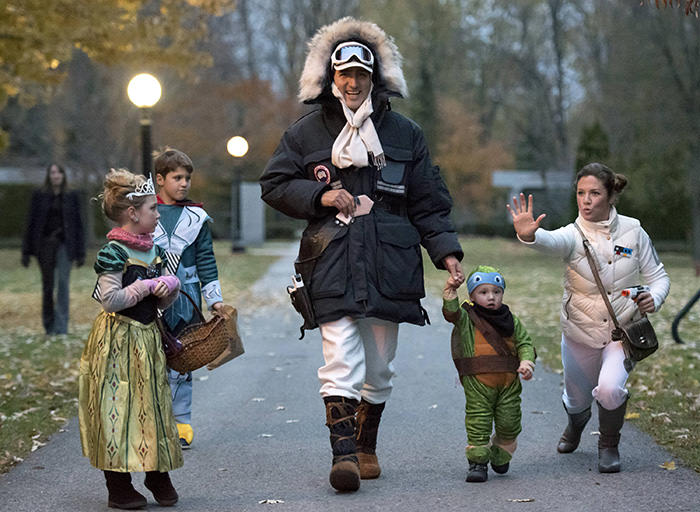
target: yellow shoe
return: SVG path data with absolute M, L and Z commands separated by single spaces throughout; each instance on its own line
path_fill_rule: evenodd
M 180 444 L 182 449 L 189 449 L 193 440 L 193 430 L 190 424 L 181 423 L 177 423 L 177 428 L 179 436 Z

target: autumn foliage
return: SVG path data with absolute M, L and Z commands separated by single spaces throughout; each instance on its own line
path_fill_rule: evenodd
M 440 166 L 458 211 L 467 214 L 477 222 L 488 220 L 488 216 L 493 212 L 492 204 L 495 197 L 495 191 L 491 184 L 491 176 L 493 171 L 500 168 L 506 168 L 513 165 L 513 158 L 503 145 L 494 140 L 482 143 L 482 128 L 475 116 L 467 110 L 463 102 L 453 98 L 447 98 L 440 101 L 438 106 L 441 122 L 438 141 L 432 141 L 436 149 L 435 160 Z

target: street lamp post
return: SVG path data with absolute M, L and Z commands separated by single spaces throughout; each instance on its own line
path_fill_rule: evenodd
M 232 252 L 241 252 L 245 249 L 241 242 L 241 171 L 239 165 L 234 165 L 234 178 L 232 186 L 232 206 L 231 210 L 232 216 L 231 228 L 232 236 Z M 247 140 L 241 136 L 233 136 L 227 142 L 227 152 L 236 159 L 244 157 L 249 148 Z
M 129 83 L 127 89 L 127 93 L 130 100 L 140 111 L 140 125 L 143 173 L 148 176 L 152 170 L 151 115 L 151 108 L 157 103 L 161 96 L 161 87 L 159 82 L 154 76 L 147 73 L 142 73 L 133 77 Z

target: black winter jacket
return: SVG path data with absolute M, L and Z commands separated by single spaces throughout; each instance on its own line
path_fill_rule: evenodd
M 62 192 L 63 240 L 70 260 L 82 263 L 85 259 L 85 238 L 81 210 L 81 202 L 78 192 L 69 190 Z M 42 188 L 34 191 L 29 209 L 27 225 L 23 240 L 22 251 L 23 258 L 27 258 L 32 255 L 38 256 L 39 247 L 46 241 L 42 240 L 44 228 L 46 224 L 53 199 L 53 192 Z
M 412 121 L 388 108 L 388 100 L 375 100 L 375 111 L 372 115 L 388 164 L 380 171 L 373 167 L 336 169 L 331 162 L 331 151 L 335 139 L 346 122 L 338 101 L 324 102 L 321 108 L 306 115 L 288 128 L 260 179 L 263 200 L 286 215 L 309 221 L 302 238 L 298 260 L 312 299 L 316 319 L 319 324 L 336 320 L 344 316 L 356 318 L 373 317 L 395 322 L 406 322 L 423 325 L 427 316 L 419 301 L 425 296 L 420 243 L 424 246 L 436 267 L 443 268 L 442 259 L 451 254 L 462 260 L 463 253 L 449 216 L 452 202 L 438 169 L 432 165 L 421 129 Z M 370 214 L 358 217 L 348 226 L 335 221 L 336 209 L 320 206 L 321 194 L 340 185 L 354 196 L 365 194 L 375 202 Z

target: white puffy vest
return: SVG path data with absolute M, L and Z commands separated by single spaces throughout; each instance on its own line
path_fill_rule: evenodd
M 664 302 L 669 289 L 668 277 L 648 237 L 637 219 L 620 215 L 612 207 L 609 220 L 598 222 L 588 222 L 579 216 L 576 221 L 590 242 L 596 259 L 601 280 L 620 324 L 624 325 L 640 316 L 636 304 L 628 298 L 621 296 L 621 290 L 640 284 L 650 285 L 656 309 Z M 564 282 L 564 292 L 560 316 L 562 331 L 566 338 L 596 348 L 602 348 L 611 341 L 611 332 L 614 326 L 601 295 L 585 254 L 580 234 L 573 223 L 553 231 L 538 229 L 533 244 L 536 248 L 561 255 L 567 263 Z M 627 256 L 624 251 L 615 251 L 616 246 L 632 250 Z

